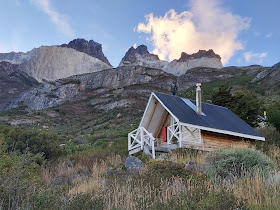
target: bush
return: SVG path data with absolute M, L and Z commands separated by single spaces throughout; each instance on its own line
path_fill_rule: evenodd
M 276 103 L 270 105 L 268 108 L 267 112 L 268 122 L 275 126 L 278 131 L 280 131 L 280 102 L 276 102 Z
M 152 161 L 148 167 L 149 168 L 148 173 L 151 173 L 149 174 L 164 178 L 170 178 L 173 176 L 177 176 L 183 178 L 189 178 L 191 175 L 191 171 L 188 170 L 184 168 L 185 167 L 181 164 L 176 163 L 169 161 Z
M 28 206 L 30 206 L 31 209 L 41 210 L 46 209 L 44 210 L 51 209 L 61 209 L 61 208 L 63 204 L 57 194 L 54 194 L 52 191 L 48 190 L 46 191 L 40 192 L 32 197 L 29 201 Z
M 19 209 L 28 197 L 32 196 L 36 191 L 42 181 L 40 171 L 41 167 L 37 162 L 42 162 L 42 158 L 40 154 L 34 155 L 29 153 L 23 154 L 14 152 L 9 155 L 6 153 L 1 153 L 0 156 L 0 203 L 4 209 Z
M 222 189 L 220 192 L 212 192 L 205 186 L 202 185 L 186 192 L 180 194 L 180 195 L 173 198 L 164 203 L 162 202 L 158 202 L 151 208 L 154 209 L 195 209 L 200 210 L 204 209 L 211 210 L 221 210 L 228 209 L 226 210 L 241 209 L 247 209 L 244 201 L 238 199 L 234 196 L 233 192 Z
M 189 170 L 185 169 L 183 164 L 176 163 L 169 161 L 158 161 L 150 160 L 152 161 L 146 163 L 146 172 L 139 175 L 136 175 L 136 178 L 144 180 L 144 183 L 149 184 L 155 188 L 159 188 L 161 185 L 162 180 L 166 180 L 171 178 L 172 177 L 178 177 L 182 178 L 186 180 L 190 178 L 191 176 L 195 181 L 197 178 L 197 176 L 192 174 L 193 173 Z
M 274 145 L 280 147 L 280 133 L 274 126 L 270 125 L 267 126 L 262 128 L 260 128 L 258 129 L 261 134 L 265 137 L 266 141 L 257 141 L 256 145 L 259 150 L 260 148 L 263 152 L 267 153 L 271 145 Z
M 96 198 L 92 199 L 90 195 L 86 194 L 79 194 L 74 197 L 74 198 L 71 202 L 69 208 L 70 210 L 74 210 L 89 209 L 100 210 L 104 209 L 104 202 L 102 198 Z
M 28 150 L 30 152 L 34 154 L 43 153 L 46 159 L 52 159 L 57 157 L 61 155 L 63 150 L 59 147 L 59 143 L 60 139 L 58 135 L 54 133 L 48 131 L 35 129 L 30 129 L 22 127 L 14 127 L 2 126 L 0 129 L 0 136 L 3 140 L 8 152 L 12 152 L 17 151 L 24 153 Z
M 258 171 L 266 175 L 267 175 L 270 170 L 274 168 L 274 164 L 272 160 L 270 160 L 268 156 L 259 151 L 250 149 L 226 149 L 222 150 L 218 150 L 210 153 L 206 156 L 206 164 L 204 168 L 206 174 L 212 177 L 224 178 L 241 177 L 245 172 L 248 173 L 253 174 Z

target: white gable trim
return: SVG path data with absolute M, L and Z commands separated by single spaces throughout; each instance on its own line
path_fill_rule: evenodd
M 174 121 L 179 122 L 179 119 L 166 107 L 163 103 L 154 93 L 155 92 L 152 92 L 149 99 L 147 104 L 143 115 L 139 126 L 143 126 L 142 124 L 145 116 L 146 116 L 147 111 L 150 103 L 151 103 L 152 98 L 155 97 L 164 108 L 165 109 L 170 113 L 168 114 L 172 114 L 170 115 L 176 120 Z
M 170 115 L 171 113 L 171 115 L 175 120 L 175 122 L 179 122 L 179 119 L 167 108 L 164 104 L 156 95 L 156 93 L 155 95 L 152 91 L 152 94 L 161 104 L 169 113 Z
M 241 133 L 235 132 L 224 130 L 218 129 L 207 127 L 201 126 L 185 123 L 180 122 L 180 124 L 191 127 L 196 128 L 198 128 L 202 130 L 210 131 L 218 133 L 226 134 L 240 137 L 252 139 L 257 140 L 265 141 L 265 138 L 263 137 L 250 135 Z
M 147 104 L 143 115 L 139 126 L 142 126 L 143 121 L 147 111 L 150 103 L 151 103 L 152 97 L 154 95 L 151 94 L 150 96 Z

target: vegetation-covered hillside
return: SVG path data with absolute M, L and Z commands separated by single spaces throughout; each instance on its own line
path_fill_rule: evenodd
M 266 127 L 258 128 L 268 141 L 256 144 L 256 149 L 242 150 L 227 150 L 210 153 L 203 153 L 192 150 L 183 149 L 177 150 L 168 155 L 160 155 L 156 161 L 140 153 L 138 156 L 143 162 L 141 173 L 132 173 L 126 169 L 124 163 L 127 156 L 127 133 L 137 128 L 149 97 L 150 91 L 171 92 L 171 86 L 164 87 L 165 76 L 161 75 L 155 80 L 113 89 L 103 88 L 87 89 L 77 98 L 57 106 L 39 111 L 29 111 L 23 106 L 0 113 L 0 209 L 138 209 L 277 209 L 280 203 L 280 184 L 279 180 L 280 154 L 280 135 L 276 123 L 268 122 Z M 266 110 L 271 113 L 276 110 L 276 120 L 278 107 L 275 103 L 279 95 L 278 90 L 268 93 L 265 87 L 258 85 L 258 81 L 252 81 L 258 73 L 262 71 L 262 67 L 251 67 L 247 69 L 228 68 L 226 74 L 222 71 L 220 80 L 219 74 L 212 69 L 203 69 L 191 75 L 202 80 L 203 101 L 211 103 L 222 85 L 229 85 L 232 96 L 249 91 L 262 103 L 261 113 Z M 178 90 L 177 95 L 193 98 L 195 81 L 187 82 L 191 76 L 187 74 L 174 85 L 173 90 Z M 210 71 L 210 77 L 217 79 L 206 80 L 205 71 Z

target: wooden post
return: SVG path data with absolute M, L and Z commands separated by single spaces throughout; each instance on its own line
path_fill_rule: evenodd
M 167 128 L 167 144 L 171 144 L 170 141 L 170 132 L 168 126 Z
M 131 146 L 131 137 L 129 133 L 128 138 L 128 150 L 130 150 Z
M 155 140 L 151 139 L 152 147 L 152 156 L 154 160 L 155 158 L 155 152 L 154 141 Z
M 182 148 L 182 126 L 179 122 L 178 124 L 179 128 L 179 147 Z
M 141 145 L 141 149 L 143 149 L 144 145 L 144 140 L 143 135 L 144 137 L 144 132 L 142 127 L 140 127 L 140 137 Z

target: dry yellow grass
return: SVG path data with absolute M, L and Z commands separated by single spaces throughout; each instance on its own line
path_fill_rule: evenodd
M 240 178 L 236 178 L 233 182 L 217 182 L 209 180 L 203 181 L 203 186 L 199 185 L 190 178 L 188 180 L 184 180 L 178 177 L 173 177 L 169 179 L 161 179 L 159 187 L 155 187 L 145 180 L 136 176 L 128 176 L 124 173 L 115 178 L 108 177 L 107 170 L 124 163 L 124 159 L 117 155 L 112 155 L 101 161 L 97 161 L 92 164 L 91 175 L 86 178 L 82 177 L 77 178 L 68 189 L 68 197 L 74 197 L 78 194 L 83 193 L 89 194 L 93 199 L 102 197 L 105 203 L 106 209 L 139 209 L 148 208 L 152 206 L 157 202 L 165 203 L 173 197 L 185 192 L 190 192 L 199 187 L 203 187 L 209 191 L 220 192 L 224 190 L 232 191 L 235 196 L 241 200 L 245 200 L 252 209 L 277 209 L 280 204 L 280 182 L 270 181 L 259 173 L 254 176 L 244 176 Z M 51 170 L 45 170 L 43 174 L 44 179 L 50 184 L 51 178 L 55 174 L 58 176 L 69 176 L 76 171 L 80 170 L 83 171 L 89 170 L 81 165 L 69 166 L 65 163 L 61 163 Z M 196 155 L 178 152 L 170 154 L 170 159 L 175 162 L 183 163 L 191 160 L 200 165 L 204 164 L 205 153 L 199 153 Z M 278 148 L 271 148 L 270 155 L 274 160 L 279 157 L 280 151 Z M 145 172 L 149 168 L 143 168 Z

